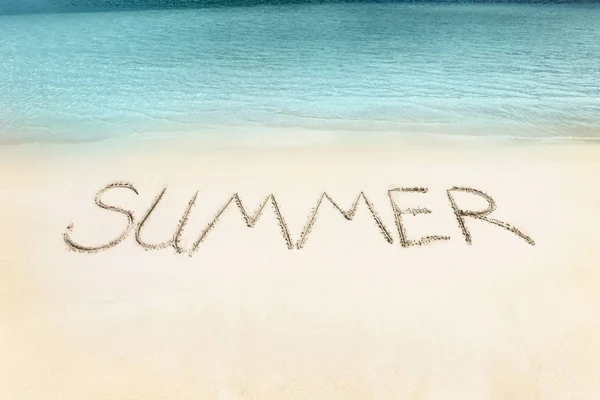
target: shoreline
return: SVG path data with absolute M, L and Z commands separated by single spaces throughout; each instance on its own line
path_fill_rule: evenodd
M 173 151 L 206 153 L 213 152 L 217 153 L 232 152 L 241 153 L 273 151 L 277 152 L 318 151 L 361 150 L 387 150 L 391 149 L 415 151 L 427 150 L 442 151 L 457 149 L 462 150 L 501 151 L 505 150 L 516 151 L 531 149 L 586 149 L 590 150 L 600 144 L 600 138 L 513 138 L 507 137 L 431 134 L 410 135 L 375 139 L 370 139 L 366 136 L 359 138 L 339 138 L 335 140 L 320 140 L 289 142 L 269 140 L 266 136 L 262 141 L 228 140 L 210 140 L 190 135 L 151 135 L 136 137 L 132 136 L 108 139 L 90 142 L 76 142 L 54 143 L 38 142 L 15 144 L 0 144 L 0 154 L 19 157 L 28 153 L 58 154 L 62 155 L 85 151 L 107 155 L 128 152 L 155 152 L 165 148 Z M 316 131 L 305 131 L 312 134 Z M 303 131 L 293 130 L 302 134 Z
M 115 137 L 78 142 L 70 141 L 40 141 L 5 143 L 0 142 L 0 151 L 16 148 L 41 147 L 85 147 L 150 146 L 154 143 L 161 145 L 172 143 L 192 144 L 197 147 L 204 147 L 208 149 L 273 147 L 277 148 L 323 146 L 337 146 L 341 147 L 354 146 L 391 145 L 414 145 L 450 146 L 455 145 L 504 146 L 600 144 L 600 136 L 558 136 L 538 137 L 525 135 L 503 134 L 476 134 L 484 128 L 471 127 L 463 132 L 450 129 L 447 133 L 418 131 L 375 130 L 361 129 L 357 130 L 304 128 L 294 127 L 238 127 L 216 126 L 195 132 L 193 130 L 137 133 Z

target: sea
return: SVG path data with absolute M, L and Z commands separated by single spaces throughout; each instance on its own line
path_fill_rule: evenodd
M 244 2 L 152 1 L 0 0 L 0 145 L 36 143 L 80 143 L 132 138 L 183 136 L 238 142 L 253 136 L 267 143 L 303 136 L 331 140 L 418 137 L 494 138 L 536 140 L 600 140 L 600 3 L 512 3 L 360 1 L 350 2 Z

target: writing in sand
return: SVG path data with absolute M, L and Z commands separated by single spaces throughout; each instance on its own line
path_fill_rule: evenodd
M 383 238 L 390 244 L 395 243 L 392 234 L 385 225 L 368 198 L 363 192 L 359 193 L 349 210 L 345 211 L 336 201 L 324 191 L 308 214 L 307 221 L 298 240 L 294 243 L 276 198 L 273 194 L 267 195 L 254 213 L 250 215 L 244 207 L 240 196 L 236 193 L 229 197 L 189 248 L 182 247 L 181 240 L 182 234 L 198 196 L 197 191 L 190 200 L 170 239 L 159 244 L 150 244 L 142 239 L 143 228 L 159 204 L 167 189 L 164 189 L 157 195 L 141 219 L 135 221 L 134 212 L 115 205 L 107 204 L 101 199 L 106 192 L 116 190 L 127 190 L 139 195 L 134 185 L 127 182 L 113 182 L 99 190 L 95 197 L 95 204 L 102 209 L 122 214 L 127 224 L 117 237 L 105 244 L 91 246 L 79 243 L 72 237 L 74 226 L 70 224 L 63 236 L 69 249 L 77 252 L 94 253 L 107 250 L 116 246 L 122 242 L 135 230 L 134 236 L 138 245 L 147 250 L 156 250 L 171 247 L 179 254 L 186 253 L 191 256 L 196 252 L 209 233 L 217 224 L 223 213 L 231 206 L 236 206 L 241 213 L 247 227 L 253 228 L 261 216 L 267 204 L 271 205 L 281 231 L 281 234 L 288 249 L 303 249 L 315 224 L 319 210 L 324 201 L 328 201 L 347 220 L 352 220 L 356 213 L 358 205 L 362 201 L 367 207 Z M 490 216 L 496 208 L 496 203 L 489 195 L 480 190 L 467 187 L 453 187 L 445 191 L 460 230 L 467 244 L 472 244 L 472 237 L 468 227 L 468 220 L 476 220 L 494 225 L 511 233 L 529 245 L 535 245 L 534 240 L 509 223 L 495 219 Z M 406 215 L 430 214 L 431 210 L 423 207 L 402 209 L 392 197 L 394 193 L 413 193 L 428 194 L 428 189 L 424 187 L 402 187 L 388 190 L 387 194 L 394 217 L 400 245 L 406 247 L 427 245 L 437 241 L 451 240 L 449 236 L 436 235 L 426 236 L 418 240 L 409 239 L 402 219 Z M 456 202 L 455 193 L 463 193 L 481 198 L 487 202 L 487 207 L 476 210 L 463 208 Z

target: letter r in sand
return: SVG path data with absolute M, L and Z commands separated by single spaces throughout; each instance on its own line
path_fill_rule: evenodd
M 459 225 L 468 244 L 472 243 L 471 235 L 465 224 L 465 217 L 472 217 L 498 226 L 509 231 L 525 240 L 529 244 L 533 246 L 535 243 L 531 238 L 523 233 L 515 227 L 507 223 L 488 217 L 496 208 L 496 205 L 493 199 L 488 195 L 481 191 L 475 189 L 463 187 L 454 187 L 446 191 Z M 461 192 L 474 194 L 484 198 L 488 202 L 488 206 L 486 209 L 479 211 L 464 210 L 458 207 L 455 200 L 452 195 L 453 190 Z

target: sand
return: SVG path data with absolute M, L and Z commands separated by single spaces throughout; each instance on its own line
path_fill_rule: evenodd
M 159 140 L 149 143 L 0 147 L 0 355 L 0 395 L 7 399 L 523 399 L 591 399 L 597 396 L 600 367 L 600 255 L 597 228 L 600 217 L 600 147 L 590 143 L 526 144 L 432 144 L 265 146 L 208 149 L 190 142 L 167 143 Z M 446 192 L 453 187 L 474 188 L 492 197 L 497 207 L 489 217 L 511 225 L 532 240 L 535 245 L 502 227 L 466 216 L 464 221 L 473 242 L 468 245 Z M 101 188 L 119 181 L 122 187 L 106 190 L 101 201 L 132 213 L 134 223 L 127 237 L 113 247 L 93 253 L 72 251 L 62 235 L 83 246 L 101 246 L 118 237 L 128 225 L 127 214 L 99 208 L 93 198 Z M 397 209 L 429 208 L 431 214 L 401 215 L 406 241 L 416 244 L 424 235 L 450 238 L 404 248 L 387 191 L 399 188 L 421 188 L 411 192 L 391 191 Z M 455 203 L 464 210 L 484 210 L 489 204 L 479 194 L 454 192 Z M 178 238 L 179 254 L 169 242 L 196 191 L 196 201 Z M 138 240 L 155 250 L 145 250 L 136 239 L 137 224 L 164 188 L 164 195 L 140 230 Z M 233 194 L 239 194 L 208 231 L 204 231 Z M 320 206 L 309 233 L 302 235 L 320 198 Z M 266 201 L 259 220 L 252 215 Z M 235 200 L 247 212 L 245 220 Z

